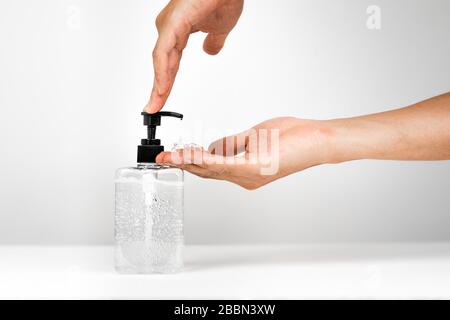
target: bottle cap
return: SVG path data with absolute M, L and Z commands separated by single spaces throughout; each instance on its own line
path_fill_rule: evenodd
M 147 126 L 147 139 L 142 139 L 141 143 L 138 147 L 137 162 L 140 163 L 154 163 L 158 154 L 164 151 L 164 146 L 162 145 L 160 140 L 155 138 L 156 134 L 156 127 L 161 125 L 161 117 L 165 116 L 169 117 L 173 117 L 183 119 L 183 115 L 175 112 L 165 111 L 161 111 L 153 114 L 142 112 L 144 125 Z

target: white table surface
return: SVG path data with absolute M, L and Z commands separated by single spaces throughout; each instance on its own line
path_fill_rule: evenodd
M 450 243 L 430 243 L 426 244 L 381 244 L 335 245 L 267 246 L 188 246 L 185 250 L 185 271 L 179 274 L 167 275 L 117 275 L 113 267 L 113 247 L 79 246 L 0 246 L 0 298 L 83 298 L 118 299 L 122 298 L 153 299 L 278 299 L 331 298 L 450 298 Z

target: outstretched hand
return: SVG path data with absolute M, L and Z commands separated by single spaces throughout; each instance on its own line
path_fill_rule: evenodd
M 255 189 L 284 176 L 325 162 L 327 158 L 327 138 L 328 132 L 322 121 L 304 120 L 291 117 L 284 117 L 266 121 L 244 132 L 217 140 L 210 145 L 208 150 L 188 148 L 174 152 L 164 152 L 158 155 L 156 162 L 160 164 L 174 165 L 201 177 L 230 181 L 247 189 Z
M 262 123 L 242 133 L 220 139 L 212 144 L 207 151 L 186 149 L 171 153 L 167 152 L 161 153 L 155 160 L 159 163 L 177 166 L 201 177 L 231 181 L 247 189 L 255 189 L 277 179 L 313 166 L 326 163 L 336 163 L 360 159 L 416 160 L 450 160 L 450 93 L 446 93 L 405 108 L 374 114 L 351 118 L 320 121 L 299 119 L 290 117 L 272 119 Z
M 169 95 L 175 80 L 184 48 L 186 47 L 190 34 L 199 31 L 204 32 L 208 34 L 204 42 L 203 48 L 206 53 L 213 55 L 219 53 L 223 46 L 226 38 L 236 24 L 241 14 L 243 7 L 243 0 L 171 0 L 167 6 L 161 11 L 156 20 L 156 24 L 159 36 L 153 52 L 154 76 L 154 82 L 150 99 L 144 110 L 149 113 L 159 112 L 164 105 Z

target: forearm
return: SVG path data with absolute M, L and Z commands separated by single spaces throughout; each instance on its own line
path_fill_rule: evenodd
M 330 132 L 328 140 L 329 158 L 327 162 L 335 163 L 359 159 L 421 160 L 443 160 L 450 159 L 450 92 L 442 95 L 429 99 L 405 108 L 359 117 L 326 121 Z

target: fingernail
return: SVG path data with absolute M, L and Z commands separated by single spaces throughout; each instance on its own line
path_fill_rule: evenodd
M 158 103 L 154 100 L 158 99 L 156 95 L 154 94 L 153 93 L 150 99 L 150 100 L 146 106 L 144 111 L 148 113 L 154 113 L 158 111 L 159 111 L 157 104 Z
M 145 106 L 144 111 L 144 112 L 149 113 L 151 113 L 151 110 L 150 103 L 149 103 Z
M 158 154 L 160 155 L 157 155 L 156 160 L 155 158 L 156 163 L 162 163 L 162 161 L 161 161 L 163 157 L 162 154 Z

